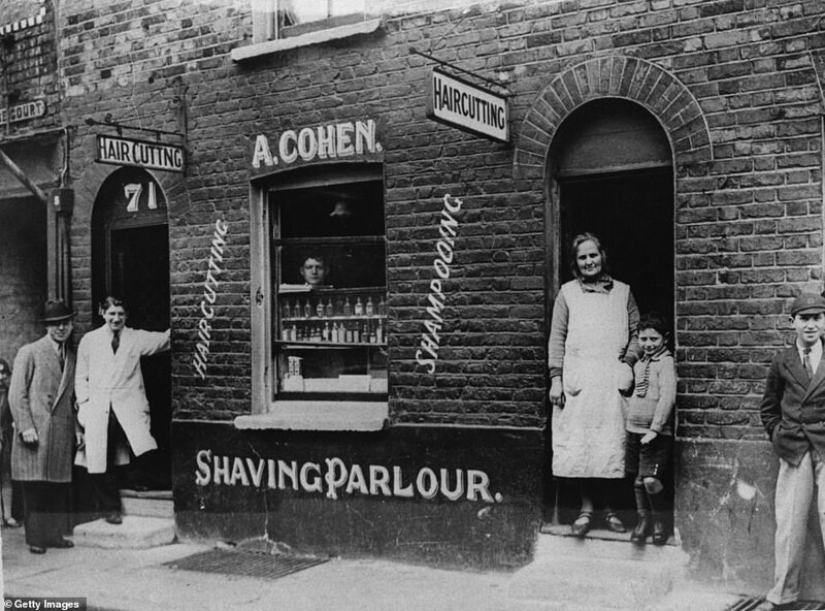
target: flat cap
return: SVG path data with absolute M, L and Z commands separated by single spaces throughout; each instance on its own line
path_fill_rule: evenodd
M 825 312 L 825 297 L 812 293 L 802 293 L 794 300 L 791 309 L 791 316 L 796 316 L 797 314 L 810 313 L 816 313 Z

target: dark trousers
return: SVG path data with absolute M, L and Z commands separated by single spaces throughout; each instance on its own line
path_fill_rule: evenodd
M 48 547 L 61 539 L 70 532 L 70 484 L 38 481 L 22 481 L 21 485 L 24 499 L 24 518 L 26 541 L 29 546 Z
M 105 473 L 99 474 L 89 474 L 94 486 L 98 510 L 106 514 L 118 513 L 122 512 L 122 506 L 118 483 L 117 470 L 115 463 L 116 451 L 117 446 L 122 443 L 127 443 L 126 436 L 115 415 L 113 410 L 110 410 L 108 425 L 107 456 L 107 468 Z

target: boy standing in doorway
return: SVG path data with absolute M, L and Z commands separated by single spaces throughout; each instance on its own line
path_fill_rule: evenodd
M 775 356 L 769 371 L 764 395 L 760 407 L 761 418 L 780 463 L 776 486 L 775 509 L 777 528 L 775 538 L 775 584 L 756 611 L 770 611 L 797 601 L 800 593 L 800 577 L 807 531 L 807 521 L 816 486 L 818 499 L 820 525 L 825 540 L 825 425 L 825 366 L 822 362 L 825 325 L 825 297 L 810 293 L 803 293 L 794 300 L 791 309 L 792 322 L 796 337 L 794 345 Z

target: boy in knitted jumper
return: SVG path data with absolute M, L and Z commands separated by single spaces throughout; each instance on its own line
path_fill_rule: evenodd
M 669 333 L 666 321 L 658 315 L 648 315 L 641 318 L 638 328 L 639 344 L 644 354 L 634 367 L 635 389 L 630 399 L 627 419 L 626 470 L 634 479 L 634 490 L 639 520 L 630 540 L 641 545 L 651 533 L 653 544 L 664 545 L 669 537 L 666 519 L 667 502 L 663 493 L 664 486 L 663 481 L 670 468 L 674 441 L 674 411 L 676 396 L 676 383 L 675 362 L 666 345 Z

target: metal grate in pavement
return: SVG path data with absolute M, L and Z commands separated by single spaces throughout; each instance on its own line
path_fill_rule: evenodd
M 825 610 L 825 602 L 813 601 L 797 601 L 796 603 L 778 606 L 776 611 L 806 611 Z M 753 611 L 764 600 L 757 598 L 742 598 L 724 610 L 726 611 Z
M 181 570 L 275 579 L 289 575 L 328 562 L 327 558 L 303 557 L 288 555 L 274 555 L 266 553 L 217 549 L 213 549 L 164 563 L 168 567 Z

